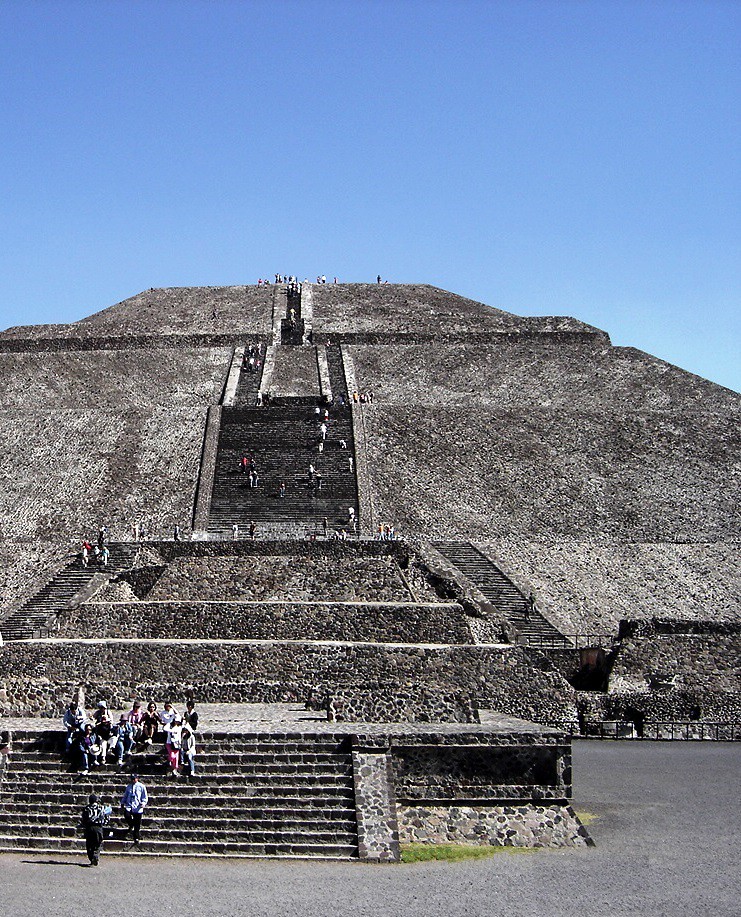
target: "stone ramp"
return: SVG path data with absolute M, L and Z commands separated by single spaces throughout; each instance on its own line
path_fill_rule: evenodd
M 526 597 L 496 565 L 469 542 L 446 542 L 433 542 L 433 547 L 472 582 L 494 607 L 513 624 L 520 636 L 535 644 L 569 648 L 572 644 L 541 613 L 534 609 L 528 614 L 526 604 Z
M 17 731 L 10 763 L 0 785 L 0 851 L 84 851 L 84 839 L 76 826 L 88 795 L 93 791 L 114 807 L 111 827 L 114 837 L 106 841 L 106 852 L 130 853 L 132 849 L 117 807 L 126 784 L 128 771 L 137 769 L 148 789 L 150 800 L 142 825 L 141 853 L 164 855 L 357 858 L 358 846 L 352 759 L 347 737 L 330 733 L 275 732 L 257 733 L 204 732 L 198 735 L 197 777 L 173 778 L 167 774 L 163 757 L 158 752 L 130 756 L 125 771 L 110 763 L 85 775 L 78 774 L 60 754 L 62 733 Z
M 110 560 L 107 567 L 99 567 L 91 560 L 89 567 L 84 567 L 79 556 L 71 560 L 53 576 L 51 580 L 0 624 L 0 632 L 5 641 L 28 639 L 48 627 L 51 619 L 58 613 L 69 608 L 75 596 L 87 587 L 92 586 L 96 576 L 100 578 L 101 585 L 108 579 L 132 567 L 138 550 L 138 544 L 110 543 Z
M 313 406 L 301 404 L 284 404 L 250 409 L 223 410 L 217 455 L 215 479 L 210 511 L 209 532 L 215 536 L 231 537 L 231 524 L 238 524 L 244 535 L 253 519 L 260 528 L 258 535 L 286 530 L 299 538 L 310 531 L 321 532 L 325 516 L 331 531 L 347 526 L 349 506 L 359 512 L 356 480 L 348 460 L 355 455 L 350 408 L 333 408 L 330 413 L 329 429 L 323 453 L 318 454 L 319 427 Z M 258 474 L 258 487 L 250 488 L 248 475 L 240 471 L 239 463 L 242 456 L 254 458 Z M 309 485 L 309 469 L 311 464 L 321 476 L 322 487 Z M 281 482 L 286 485 L 285 497 L 281 498 L 279 492 Z M 347 443 L 347 449 L 340 449 L 341 438 Z

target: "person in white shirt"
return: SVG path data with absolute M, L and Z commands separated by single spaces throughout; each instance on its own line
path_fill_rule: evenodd
M 169 764 L 172 776 L 176 778 L 180 776 L 179 764 L 182 734 L 182 720 L 178 717 L 173 722 L 167 734 L 166 749 Z

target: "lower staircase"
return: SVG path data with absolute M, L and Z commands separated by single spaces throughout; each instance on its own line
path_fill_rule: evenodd
M 497 610 L 510 621 L 521 637 L 535 646 L 562 647 L 571 648 L 571 642 L 559 631 L 537 610 L 533 608 L 528 614 L 526 597 L 496 565 L 470 543 L 462 542 L 433 542 L 434 548 L 475 585 L 478 589 Z
M 77 826 L 88 795 L 94 792 L 113 808 L 110 829 L 114 838 L 106 840 L 102 854 L 119 853 L 201 856 L 357 858 L 358 844 L 352 763 L 347 737 L 332 735 L 199 733 L 196 777 L 173 778 L 165 772 L 164 758 L 157 753 L 130 756 L 125 770 L 110 764 L 79 776 L 60 755 L 63 739 L 61 733 L 16 732 L 10 762 L 0 785 L 0 852 L 85 852 L 84 839 Z M 141 847 L 134 848 L 120 813 L 120 801 L 130 770 L 138 772 L 149 793 L 149 804 L 142 820 Z
M 230 537 L 233 524 L 237 524 L 242 535 L 246 535 L 251 521 L 256 523 L 260 535 L 290 535 L 300 538 L 312 533 L 322 533 L 324 517 L 330 532 L 348 527 L 349 507 L 358 513 L 358 499 L 356 478 L 349 459 L 355 456 L 350 408 L 332 407 L 323 453 L 318 453 L 319 417 L 310 404 L 275 404 L 251 409 L 223 409 L 209 522 L 209 532 L 217 536 Z M 245 456 L 254 460 L 258 478 L 257 487 L 250 487 L 249 474 L 240 470 L 240 459 Z M 312 464 L 319 476 L 310 481 L 309 469 Z M 281 497 L 280 484 L 285 484 L 285 493 Z M 345 440 L 347 448 L 341 448 L 340 440 Z
M 87 568 L 82 565 L 81 556 L 78 556 L 57 572 L 48 583 L 0 623 L 0 632 L 5 641 L 31 639 L 36 634 L 44 631 L 57 613 L 68 608 L 74 596 L 91 583 L 97 574 L 110 578 L 134 566 L 138 546 L 133 543 L 110 543 L 110 560 L 106 567 L 97 566 L 92 558 Z

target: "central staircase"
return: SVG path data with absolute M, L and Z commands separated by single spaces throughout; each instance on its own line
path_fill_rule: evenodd
M 348 460 L 355 454 L 350 408 L 332 407 L 324 453 L 318 454 L 319 420 L 312 406 L 303 404 L 280 404 L 250 409 L 225 409 L 222 413 L 208 531 L 215 536 L 229 537 L 233 523 L 245 534 L 251 521 L 255 521 L 263 535 L 275 528 L 286 534 L 302 537 L 313 532 L 321 534 L 325 516 L 331 531 L 347 527 L 349 507 L 359 512 L 356 478 Z M 240 470 L 240 460 L 244 456 L 254 459 L 258 476 L 258 487 L 249 487 L 249 475 Z M 308 478 L 311 464 L 321 476 L 321 489 Z M 285 496 L 280 496 L 280 483 L 285 484 Z M 348 446 L 345 450 L 339 447 L 343 438 Z
M 133 567 L 139 545 L 132 543 L 110 543 L 110 560 L 106 567 L 97 566 L 91 557 L 89 566 L 83 567 L 80 555 L 69 562 L 53 576 L 51 580 L 0 624 L 0 632 L 5 641 L 31 639 L 36 633 L 43 632 L 50 624 L 56 614 L 69 608 L 74 597 L 83 589 L 91 584 L 96 575 L 105 577 L 101 583 Z
M 470 543 L 462 542 L 435 542 L 432 546 L 476 586 L 487 599 L 502 615 L 508 619 L 524 640 L 537 646 L 562 647 L 568 648 L 572 646 L 566 637 L 559 631 L 535 608 L 528 615 L 526 605 L 526 597 L 496 565 Z
M 200 856 L 357 858 L 358 844 L 352 760 L 346 736 L 327 734 L 238 734 L 207 732 L 198 735 L 197 777 L 175 779 L 167 774 L 160 754 L 133 755 L 124 771 L 111 764 L 78 776 L 59 754 L 63 739 L 60 733 L 18 732 L 15 737 L 10 763 L 0 783 L 0 852 L 85 852 L 84 840 L 77 826 L 89 793 L 95 792 L 114 808 L 111 823 L 114 837 L 106 841 L 102 852 Z M 142 822 L 141 847 L 134 848 L 118 808 L 129 771 L 136 769 L 148 789 L 149 803 Z

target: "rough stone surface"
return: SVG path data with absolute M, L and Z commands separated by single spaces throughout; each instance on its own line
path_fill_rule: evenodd
M 230 287 L 180 287 L 149 289 L 77 322 L 69 324 L 17 327 L 4 332 L 0 338 L 25 338 L 41 335 L 45 337 L 72 338 L 98 337 L 106 335 L 169 334 L 182 335 L 192 333 L 242 335 L 266 334 L 271 330 L 273 293 L 274 287 L 234 286 Z
M 528 804 L 505 806 L 455 806 L 451 807 L 398 805 L 399 840 L 403 843 L 417 842 L 435 844 L 451 843 L 525 847 L 585 847 L 590 845 L 589 836 L 571 807 L 563 805 L 539 805 Z
M 558 331 L 605 334 L 572 318 L 524 318 L 465 298 L 429 285 L 405 284 L 378 285 L 374 284 L 313 285 L 313 324 L 315 340 L 333 336 L 345 340 L 359 337 L 366 340 L 387 339 L 395 334 L 402 339 L 415 335 L 430 339 L 436 336 L 494 332 L 530 333 L 534 331 L 548 333 Z
M 170 695 L 181 698 L 193 693 L 206 702 L 268 702 L 306 698 L 309 689 L 365 689 L 367 685 L 382 684 L 402 697 L 428 688 L 434 692 L 461 692 L 471 694 L 477 705 L 549 725 L 570 724 L 577 720 L 575 690 L 553 669 L 534 667 L 517 647 L 448 647 L 345 644 L 150 641 L 90 641 L 35 641 L 5 644 L 0 650 L 0 684 L 5 686 L 4 700 L 0 701 L 0 714 L 57 714 L 78 684 L 85 685 L 86 694 L 118 697 Z
M 310 397 L 318 399 L 321 394 L 319 382 L 317 357 L 315 347 L 278 347 L 275 352 L 275 362 L 269 390 L 270 397 Z
M 94 638 L 101 634 L 111 637 L 174 639 L 196 637 L 203 639 L 288 640 L 326 640 L 330 641 L 449 644 L 470 643 L 470 635 L 460 606 L 364 603 L 294 602 L 284 601 L 262 602 L 199 602 L 187 601 L 91 602 L 59 615 L 55 636 L 66 638 Z
M 178 558 L 169 565 L 150 593 L 149 598 L 156 600 L 244 600 L 259 601 L 267 599 L 301 601 L 362 601 L 407 602 L 415 600 L 402 577 L 397 563 L 392 556 L 378 557 L 358 555 L 328 557 L 324 554 L 301 556 L 243 556 Z M 432 590 L 425 590 L 425 602 Z
M 380 862 L 393 862 L 399 860 L 399 842 L 395 800 L 388 758 L 386 753 L 353 748 L 352 756 L 358 826 L 359 859 Z

